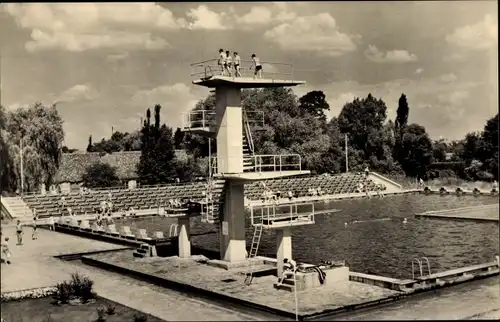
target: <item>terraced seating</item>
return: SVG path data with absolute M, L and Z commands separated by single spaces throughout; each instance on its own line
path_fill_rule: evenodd
M 112 197 L 113 211 L 127 210 L 132 207 L 137 210 L 150 209 L 161 207 L 168 208 L 169 200 L 174 199 L 178 199 L 182 201 L 193 200 L 197 201 L 204 199 L 203 192 L 206 186 L 203 181 L 194 183 L 147 187 L 133 190 L 122 189 L 118 190 L 111 190 Z M 92 191 L 82 195 L 78 192 L 72 192 L 68 194 L 60 195 L 35 195 L 25 196 L 23 199 L 30 208 L 35 209 L 40 218 L 55 216 L 67 215 L 67 207 L 70 207 L 75 215 L 90 213 L 96 213 L 96 208 L 100 207 L 101 202 L 107 200 L 109 191 Z M 217 198 L 222 193 L 222 189 L 216 189 L 215 193 Z M 65 204 L 64 209 L 61 205 L 61 196 L 65 197 Z
M 321 188 L 324 194 L 330 195 L 333 194 L 342 194 L 355 193 L 357 190 L 360 183 L 363 183 L 364 189 L 371 191 L 375 191 L 377 187 L 371 180 L 367 180 L 363 174 L 345 174 L 347 175 L 327 176 L 316 176 L 292 178 L 288 178 L 268 180 L 264 181 L 265 185 L 274 192 L 280 191 L 284 197 L 288 191 L 291 191 L 295 197 L 302 197 L 308 195 L 309 189 L 314 188 L 314 189 Z M 253 182 L 245 187 L 246 197 L 252 200 L 257 200 L 261 198 L 264 191 L 264 188 L 260 182 Z

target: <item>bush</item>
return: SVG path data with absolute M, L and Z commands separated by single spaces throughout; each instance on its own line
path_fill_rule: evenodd
M 147 316 L 143 314 L 134 314 L 134 322 L 147 322 Z
M 106 309 L 106 313 L 109 315 L 113 315 L 117 312 L 114 311 L 116 311 L 116 307 L 113 305 L 108 305 Z
M 95 298 L 96 296 L 95 292 L 93 292 L 93 286 L 94 282 L 89 278 L 85 276 L 82 280 L 81 289 L 81 297 L 83 302 L 85 303 L 90 300 Z
M 97 317 L 96 321 L 99 322 L 104 322 L 106 321 L 105 308 L 104 308 L 101 307 L 96 309 L 98 317 Z
M 56 285 L 57 290 L 54 299 L 58 300 L 59 302 L 63 304 L 67 304 L 68 303 L 72 293 L 72 289 L 71 284 L 66 281 L 63 282 Z

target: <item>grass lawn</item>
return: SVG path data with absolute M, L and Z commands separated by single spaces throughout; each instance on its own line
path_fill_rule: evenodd
M 134 322 L 134 314 L 147 316 L 147 322 L 164 322 L 164 320 L 143 313 L 115 302 L 97 296 L 96 303 L 81 305 L 69 305 L 69 304 L 58 306 L 51 304 L 53 298 L 47 297 L 38 299 L 31 299 L 1 303 L 1 315 L 5 322 L 95 322 L 98 316 L 96 309 L 100 307 L 115 306 L 115 315 L 106 315 L 106 322 Z

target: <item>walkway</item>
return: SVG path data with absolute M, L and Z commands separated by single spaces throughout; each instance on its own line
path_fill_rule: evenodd
M 500 285 L 498 277 L 492 277 L 487 279 L 475 281 L 410 297 L 408 299 L 367 310 L 339 315 L 325 320 L 435 320 L 486 319 L 496 319 L 500 318 Z
M 2 292 L 6 292 L 54 285 L 62 280 L 69 279 L 72 273 L 77 272 L 90 277 L 95 281 L 95 291 L 101 296 L 168 321 L 177 320 L 225 320 L 229 321 L 242 320 L 269 320 L 270 317 L 241 313 L 178 293 L 127 277 L 85 265 L 79 261 L 67 262 L 53 258 L 54 255 L 81 252 L 111 249 L 124 247 L 106 243 L 40 229 L 38 240 L 31 240 L 31 229 L 27 228 L 25 232 L 25 241 L 23 246 L 16 246 L 14 227 L 3 227 L 3 237 L 7 236 L 11 239 L 9 243 L 12 251 L 12 265 L 2 264 L 1 269 L 1 286 Z

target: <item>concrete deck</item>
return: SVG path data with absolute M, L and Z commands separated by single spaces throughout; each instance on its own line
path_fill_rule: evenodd
M 233 321 L 270 320 L 269 316 L 244 313 L 197 299 L 190 298 L 182 294 L 128 277 L 82 264 L 80 261 L 65 261 L 54 258 L 54 256 L 95 251 L 108 251 L 124 247 L 111 244 L 40 229 L 37 240 L 31 240 L 31 229 L 25 229 L 25 236 L 24 245 L 16 247 L 15 228 L 3 226 L 3 237 L 10 237 L 9 245 L 12 253 L 11 264 L 1 264 L 1 293 L 52 286 L 59 282 L 69 279 L 73 273 L 77 272 L 90 277 L 95 282 L 94 289 L 98 295 L 167 321 L 189 320 L 194 321 L 216 320 Z
M 237 303 L 241 305 L 245 305 L 291 318 L 295 317 L 295 301 L 293 293 L 281 290 L 276 290 L 273 286 L 277 279 L 273 276 L 254 277 L 252 285 L 248 286 L 244 284 L 245 275 L 242 273 L 247 269 L 243 267 L 226 270 L 198 262 L 193 259 L 166 258 L 148 259 L 134 259 L 130 250 L 111 253 L 85 256 L 81 259 L 85 263 L 130 274 L 135 274 L 140 277 L 168 287 L 181 288 L 185 291 L 188 290 L 200 296 L 207 296 L 218 297 L 221 301 Z M 403 293 L 400 292 L 358 282 L 347 281 L 327 284 L 323 287 L 297 292 L 299 315 L 303 317 L 358 304 L 395 298 Z
M 420 213 L 415 214 L 415 217 L 420 218 L 435 218 L 440 219 L 444 218 L 449 219 L 470 220 L 483 221 L 490 221 L 497 222 L 500 220 L 499 209 L 499 204 L 494 204 L 490 205 L 487 205 L 449 209 L 435 211 L 431 211 Z

